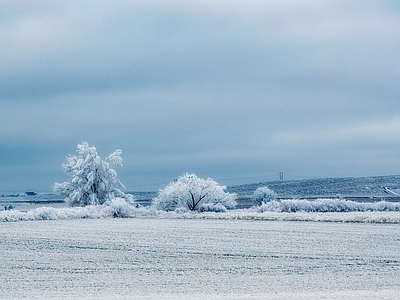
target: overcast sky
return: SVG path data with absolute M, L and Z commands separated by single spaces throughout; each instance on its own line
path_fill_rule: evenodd
M 285 179 L 387 175 L 400 174 L 400 1 L 339 1 L 294 1 L 284 0 L 210 1 L 206 0 L 180 1 L 110 1 L 0 0 L 0 193 L 25 190 L 51 191 L 53 183 L 68 180 L 61 167 L 67 155 L 76 153 L 76 146 L 83 140 L 94 146 L 104 158 L 116 149 L 122 149 L 124 166 L 116 172 L 129 191 L 157 190 L 185 172 L 193 172 L 202 177 L 210 177 L 225 185 L 280 179 L 279 172 L 284 172 Z

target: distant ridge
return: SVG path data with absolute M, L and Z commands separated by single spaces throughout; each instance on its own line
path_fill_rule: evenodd
M 273 181 L 231 186 L 227 187 L 227 191 L 236 193 L 241 197 L 251 195 L 258 187 L 265 186 L 273 190 L 277 194 L 279 198 L 311 198 L 326 197 L 330 198 L 334 197 L 353 198 L 400 198 L 400 175 L 392 175 L 390 176 L 352 177 L 342 178 L 329 178 L 315 179 L 295 180 Z

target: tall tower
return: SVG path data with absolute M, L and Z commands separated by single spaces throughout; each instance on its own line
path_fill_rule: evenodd
M 284 179 L 284 174 L 285 173 L 281 172 L 279 174 L 280 179 L 278 180 L 283 181 Z

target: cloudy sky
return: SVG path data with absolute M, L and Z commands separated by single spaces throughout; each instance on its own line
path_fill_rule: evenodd
M 110 1 L 0 0 L 0 192 L 33 190 L 51 192 L 53 183 L 68 180 L 61 167 L 67 155 L 75 153 L 77 144 L 84 140 L 96 147 L 101 156 L 105 157 L 117 148 L 123 151 L 124 166 L 116 171 L 128 190 L 157 190 L 185 172 L 193 172 L 202 177 L 210 177 L 225 185 L 280 179 L 278 174 L 283 171 L 286 179 L 363 176 L 400 174 L 400 5 L 398 1 L 339 0 L 309 1 L 276 0 L 266 1 L 211 1 L 207 0 L 171 1 Z

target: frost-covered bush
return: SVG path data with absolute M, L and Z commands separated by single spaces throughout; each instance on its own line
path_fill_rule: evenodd
M 199 209 L 200 212 L 227 212 L 227 208 L 223 205 L 220 203 L 215 204 L 211 203 L 204 203 L 206 204 L 202 204 Z
M 136 208 L 136 207 L 131 204 L 126 202 L 125 199 L 121 198 L 115 198 L 112 200 L 108 201 L 105 203 L 110 209 L 110 215 L 111 215 L 115 218 L 126 218 L 131 217 L 135 214 Z
M 265 203 L 258 207 L 258 212 L 284 212 L 288 213 L 297 212 L 360 212 L 372 211 L 379 212 L 385 211 L 396 212 L 400 211 L 400 202 L 388 202 L 384 201 L 372 203 L 364 202 L 357 202 L 339 199 L 318 199 L 313 201 L 307 200 L 292 199 L 292 200 L 273 201 Z
M 213 211 L 236 208 L 236 194 L 225 192 L 225 186 L 221 186 L 217 182 L 210 178 L 206 179 L 199 178 L 194 174 L 190 174 L 186 173 L 175 181 L 168 184 L 164 189 L 160 190 L 157 196 L 153 200 L 152 206 L 157 209 L 160 210 L 172 211 L 178 208 L 184 208 L 193 211 Z
M 189 212 L 189 210 L 185 207 L 177 207 L 174 212 L 178 214 L 183 214 Z
M 40 207 L 26 212 L 22 212 L 17 210 L 5 211 L 0 212 L 0 222 L 21 221 L 48 220 L 80 219 L 116 218 L 132 218 L 140 215 L 145 217 L 154 213 L 149 209 L 141 208 L 143 207 L 138 208 L 125 201 L 123 198 L 115 198 L 112 200 L 108 201 L 104 204 L 100 205 L 89 205 L 82 207 L 65 207 L 61 208 L 47 207 Z
M 120 190 L 125 188 L 123 184 L 117 179 L 117 172 L 111 167 L 122 166 L 121 150 L 117 150 L 109 155 L 105 160 L 101 159 L 95 147 L 89 147 L 88 143 L 84 141 L 76 147 L 78 155 L 68 155 L 67 162 L 62 165 L 64 170 L 71 178 L 70 182 L 54 183 L 54 191 L 64 196 L 68 205 L 73 206 L 81 206 L 102 204 L 117 197 L 122 198 L 129 202 L 134 202 L 133 196 L 124 193 Z
M 270 190 L 268 187 L 264 186 L 262 187 L 260 187 L 255 190 L 252 196 L 253 204 L 257 206 L 261 205 L 264 203 L 266 203 L 272 201 L 276 199 L 276 195 L 274 191 Z

